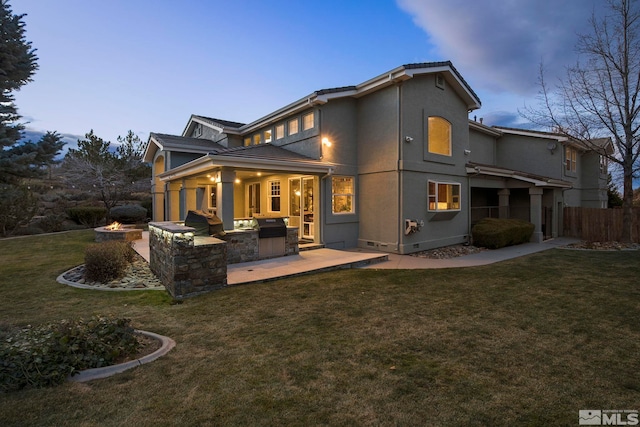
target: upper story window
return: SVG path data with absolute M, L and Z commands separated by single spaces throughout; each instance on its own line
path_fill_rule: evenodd
M 277 125 L 275 129 L 275 138 L 276 140 L 284 138 L 284 133 L 285 129 L 284 124 L 279 124 L 281 125 Z
M 608 161 L 606 157 L 602 155 L 600 155 L 599 158 L 599 163 L 600 173 L 603 174 L 607 174 L 608 165 Z
M 354 177 L 344 177 L 334 176 L 332 179 L 332 213 L 336 214 L 355 213 L 354 202 L 355 194 Z
M 248 146 L 251 145 L 251 137 L 245 137 L 244 140 L 244 146 Z
M 200 123 L 196 123 L 194 128 L 193 135 L 196 138 L 201 136 L 202 134 L 202 126 Z
M 565 167 L 566 171 L 571 172 L 576 172 L 577 168 L 577 151 L 574 147 L 566 146 L 565 151 Z
M 264 142 L 266 143 L 270 143 L 272 140 L 272 130 L 266 130 L 264 133 Z
M 297 134 L 299 130 L 299 120 L 300 119 L 296 118 L 291 120 L 288 122 L 288 134 L 291 135 Z
M 253 144 L 255 145 L 259 145 L 261 142 L 261 135 L 259 134 L 255 134 L 253 137 Z
M 440 155 L 451 156 L 451 124 L 446 120 L 440 117 L 428 117 L 428 149 L 429 153 L 438 154 Z
M 314 126 L 314 113 L 312 112 L 303 116 L 303 130 L 308 130 L 313 128 Z
M 429 181 L 428 184 L 428 211 L 455 211 L 460 210 L 460 184 L 454 183 L 444 183 Z

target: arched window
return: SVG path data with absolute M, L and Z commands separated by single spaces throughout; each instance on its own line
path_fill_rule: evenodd
M 451 156 L 451 124 L 446 120 L 440 117 L 428 117 L 428 149 L 429 153 L 438 154 L 440 155 Z

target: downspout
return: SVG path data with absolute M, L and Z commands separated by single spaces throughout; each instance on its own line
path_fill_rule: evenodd
M 397 140 L 398 146 L 398 161 L 397 165 L 398 177 L 398 206 L 397 235 L 396 252 L 400 254 L 400 248 L 403 232 L 403 202 L 404 198 L 403 189 L 403 180 L 404 182 L 402 171 L 403 166 L 401 166 L 403 161 L 402 122 L 402 82 L 397 85 L 397 116 L 398 124 L 397 128 L 398 136 Z
M 325 178 L 329 177 L 332 174 L 328 174 L 321 177 L 319 181 L 320 203 L 320 207 L 319 211 L 320 215 L 319 221 L 320 231 L 320 244 L 324 245 L 325 222 L 327 205 L 326 200 L 326 183 Z M 323 155 L 322 138 L 322 110 L 318 106 L 318 117 L 319 141 L 320 153 L 321 159 Z

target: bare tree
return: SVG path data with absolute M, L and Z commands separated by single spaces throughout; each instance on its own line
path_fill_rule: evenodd
M 565 77 L 553 91 L 544 80 L 544 70 L 541 66 L 540 80 L 542 108 L 537 109 L 526 108 L 523 116 L 534 123 L 550 127 L 556 132 L 580 142 L 588 149 L 596 151 L 621 169 L 623 176 L 623 241 L 631 242 L 633 193 L 633 178 L 637 177 L 639 169 L 640 142 L 640 13 L 637 0 L 608 0 L 607 12 L 602 18 L 593 14 L 589 22 L 592 32 L 580 35 L 576 49 L 580 59 L 577 64 L 568 68 Z M 603 137 L 611 138 L 616 151 L 608 150 L 597 140 Z
M 115 152 L 111 150 L 110 143 L 97 136 L 91 130 L 84 139 L 78 140 L 78 149 L 69 149 L 63 163 L 63 175 L 66 181 L 74 187 L 95 195 L 104 205 L 108 212 L 128 197 L 134 192 L 149 192 L 151 171 L 149 166 L 141 162 L 140 148 L 141 144 L 139 138 L 130 130 L 126 138 L 117 138 L 121 144 Z

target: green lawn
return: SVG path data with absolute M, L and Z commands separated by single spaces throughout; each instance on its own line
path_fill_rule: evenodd
M 129 317 L 138 328 L 170 336 L 178 343 L 175 349 L 157 361 L 113 377 L 84 384 L 68 383 L 52 389 L 38 389 L 0 395 L 0 425 L 77 426 L 131 425 L 337 425 L 522 426 L 578 425 L 578 409 L 640 409 L 640 253 L 553 250 L 490 266 L 462 269 L 398 271 L 349 270 L 226 289 L 176 304 L 162 291 L 119 293 L 74 289 L 54 282 L 59 273 L 82 262 L 84 246 L 92 241 L 92 231 L 62 234 L 0 241 L 0 326 L 29 324 L 100 314 Z

